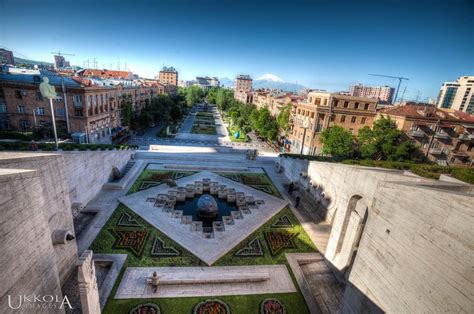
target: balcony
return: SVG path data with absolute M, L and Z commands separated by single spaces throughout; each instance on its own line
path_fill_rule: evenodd
M 436 132 L 434 136 L 437 139 L 445 140 L 449 138 L 449 136 L 446 132 L 440 131 L 441 132 Z
M 440 148 L 431 148 L 429 151 L 430 154 L 433 155 L 442 155 L 444 153 L 444 149 Z
M 459 135 L 458 140 L 461 141 L 469 141 L 474 140 L 474 134 L 466 133 L 462 133 L 464 134 Z
M 423 137 L 425 136 L 425 132 L 421 130 L 413 130 L 409 132 L 409 135 L 413 137 Z

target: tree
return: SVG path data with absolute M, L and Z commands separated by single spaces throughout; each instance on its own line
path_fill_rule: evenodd
M 326 129 L 322 132 L 320 136 L 320 140 L 323 145 L 323 149 L 322 150 L 323 154 L 327 154 L 337 158 L 345 159 L 350 158 L 354 155 L 354 140 L 353 136 L 350 132 L 339 126 L 333 126 L 330 128 Z
M 121 115 L 122 125 L 129 126 L 132 119 L 133 115 L 133 108 L 131 99 L 128 96 L 121 104 Z
M 281 109 L 281 110 L 277 117 L 277 119 L 278 127 L 286 132 L 288 129 L 288 127 L 292 106 L 291 102 Z
M 197 103 L 201 101 L 203 96 L 203 92 L 201 88 L 197 86 L 191 86 L 185 89 L 186 97 L 185 95 L 186 103 L 189 107 L 190 107 Z
M 395 121 L 382 116 L 382 117 L 374 122 L 372 129 L 367 126 L 359 130 L 358 139 L 359 149 L 362 157 L 364 158 L 376 160 L 409 160 L 417 157 L 418 153 L 418 149 L 404 137 L 402 132 L 397 129 Z

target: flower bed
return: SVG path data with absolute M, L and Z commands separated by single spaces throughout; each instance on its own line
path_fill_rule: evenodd
M 211 300 L 206 300 L 199 303 L 194 307 L 193 312 L 195 314 L 230 314 L 231 312 L 227 304 L 226 304 L 222 301 L 215 299 Z
M 141 256 L 148 234 L 148 232 L 143 230 L 120 230 L 112 229 L 111 232 L 116 236 L 117 240 L 115 244 L 114 243 L 114 248 L 119 249 L 125 249 L 130 251 L 137 256 Z
M 122 213 L 122 215 L 119 220 L 117 224 L 117 226 L 126 227 L 139 227 L 141 226 L 139 222 L 129 214 L 127 213 Z
M 294 248 L 295 246 L 292 240 L 296 235 L 297 237 L 297 233 L 289 232 L 280 232 L 268 231 L 266 232 L 265 233 L 265 237 L 268 245 L 270 249 L 272 255 L 276 255 L 282 250 L 286 248 Z
M 161 311 L 158 305 L 153 303 L 148 303 L 144 304 L 141 304 L 133 308 L 129 311 L 129 314 L 159 314 L 162 312 Z
M 282 302 L 276 299 L 272 298 L 269 298 L 262 301 L 260 308 L 260 314 L 287 314 L 286 309 Z
M 270 226 L 273 228 L 289 228 L 293 227 L 293 224 L 290 219 L 287 215 L 286 215 L 279 217 L 277 221 Z
M 169 256 L 178 256 L 181 254 L 178 250 L 171 246 L 166 246 L 164 241 L 158 237 L 155 237 L 155 238 L 151 251 L 150 255 L 153 256 L 162 256 L 160 257 Z
M 258 238 L 254 238 L 254 239 L 247 243 L 247 245 L 237 251 L 234 255 L 240 257 L 259 256 L 263 256 L 263 251 L 262 247 Z

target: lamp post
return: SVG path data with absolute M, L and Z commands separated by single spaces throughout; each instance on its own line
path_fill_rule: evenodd
M 56 90 L 55 92 L 55 87 L 49 84 L 49 80 L 48 77 L 44 76 L 43 78 L 43 82 L 39 84 L 39 88 L 41 93 L 44 98 L 48 98 L 50 103 L 50 107 L 52 120 L 53 130 L 54 133 L 56 150 L 58 150 L 58 141 L 54 114 L 53 101 L 52 99 L 57 97 Z

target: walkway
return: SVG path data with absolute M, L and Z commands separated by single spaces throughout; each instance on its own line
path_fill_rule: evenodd
M 207 296 L 238 295 L 248 295 L 274 293 L 291 293 L 297 291 L 285 265 L 267 265 L 263 266 L 233 266 L 211 267 L 129 267 L 125 272 L 115 295 L 115 299 L 126 299 L 137 298 L 141 299 L 152 298 Z M 155 270 L 162 282 L 155 293 L 150 285 L 146 283 L 146 278 L 151 276 Z

